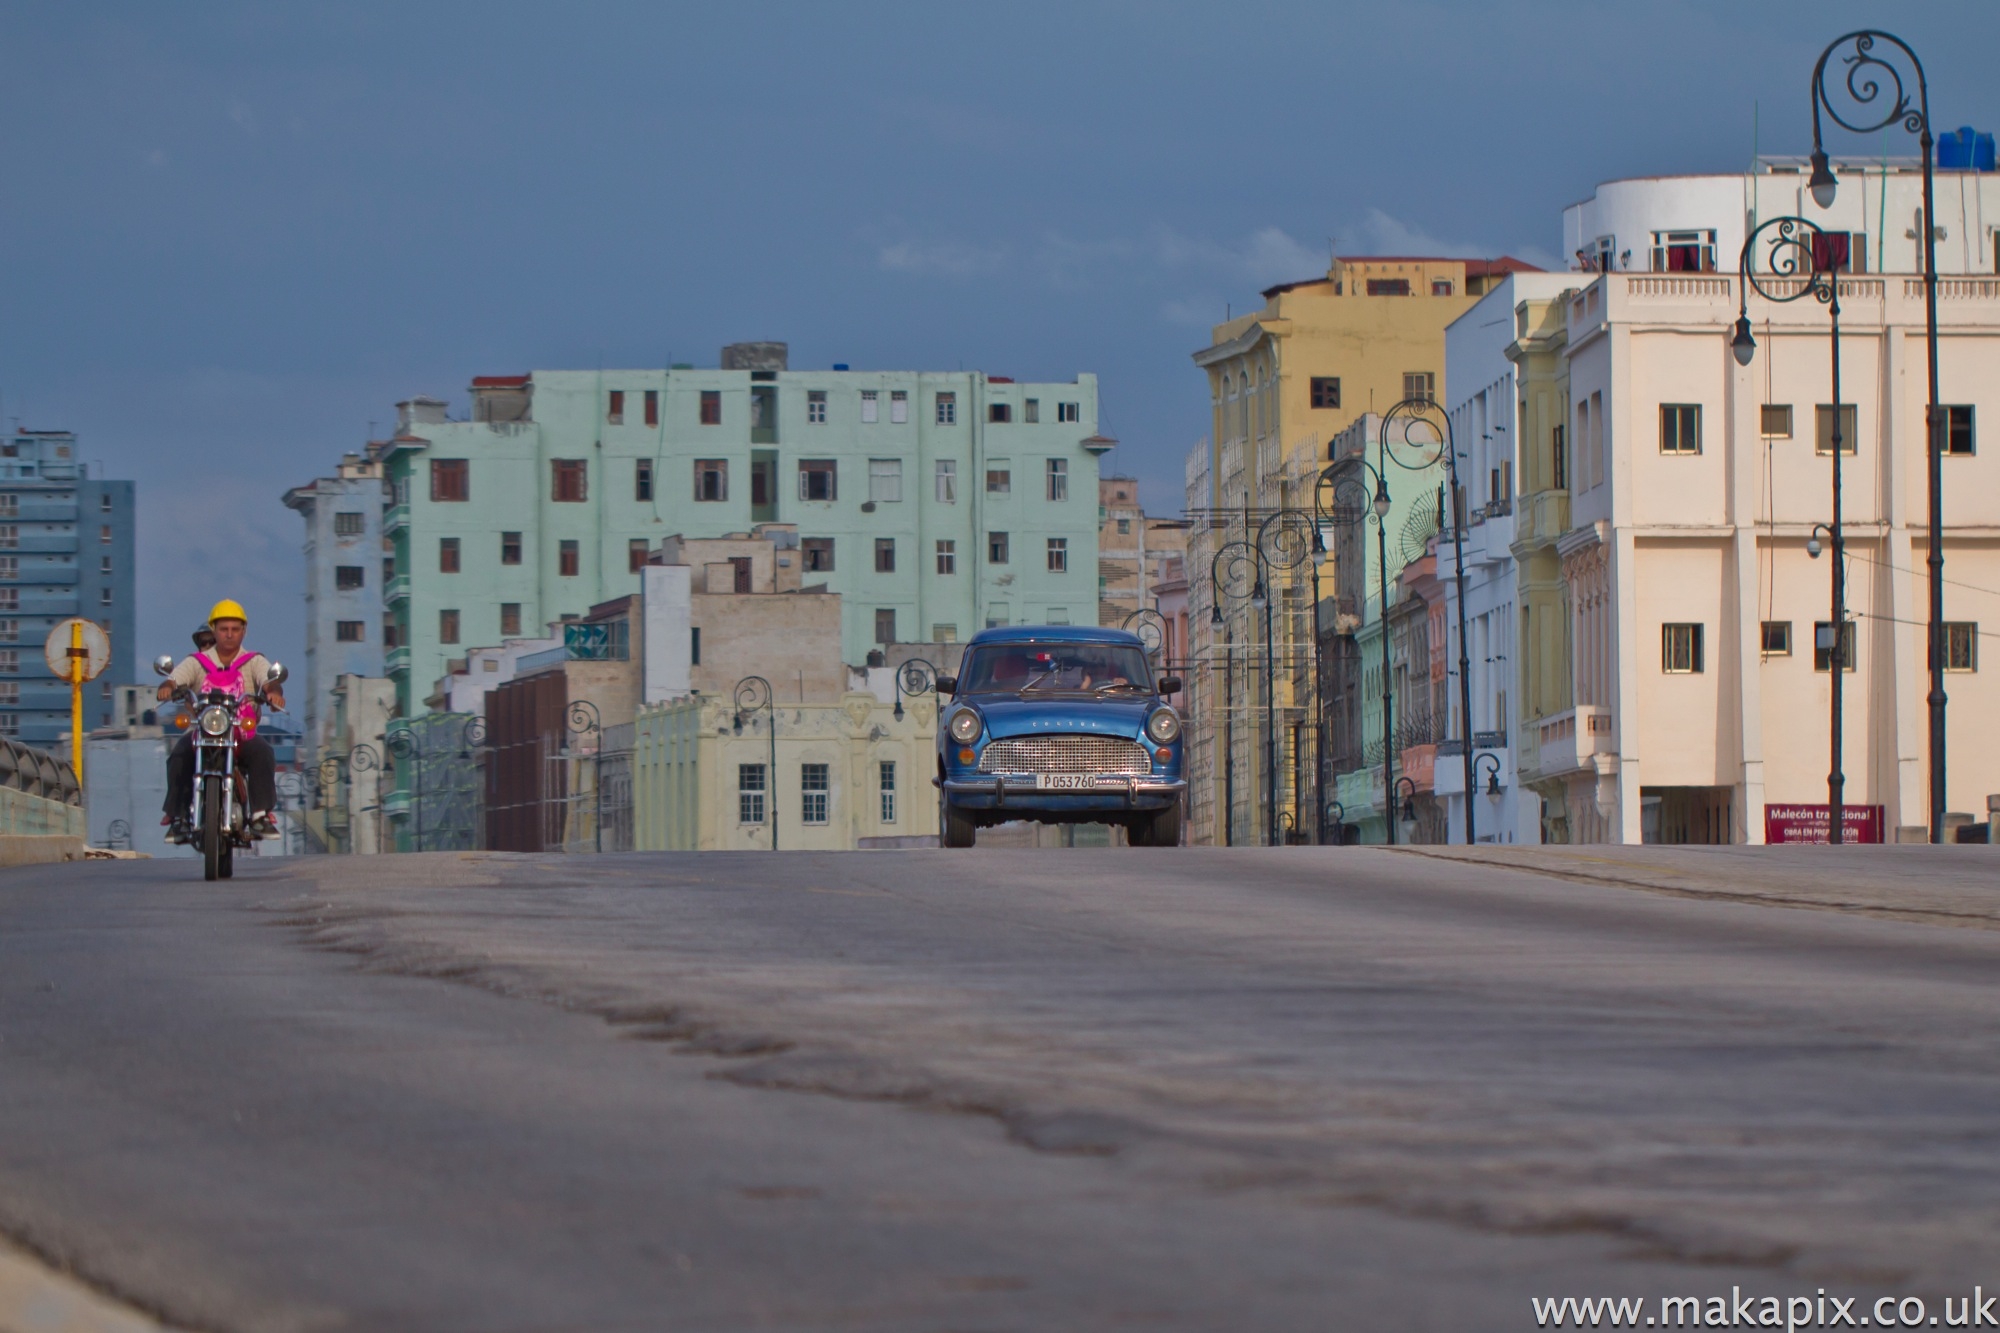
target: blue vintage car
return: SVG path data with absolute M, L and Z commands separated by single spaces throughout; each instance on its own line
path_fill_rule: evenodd
M 1182 721 L 1161 695 L 1179 691 L 1178 679 L 1154 679 L 1141 639 L 1123 630 L 1060 626 L 985 629 L 966 644 L 958 675 L 938 678 L 942 708 L 937 742 L 941 845 L 971 847 L 978 827 L 1010 821 L 1122 824 L 1132 845 L 1171 846 L 1180 844 L 1184 784 Z

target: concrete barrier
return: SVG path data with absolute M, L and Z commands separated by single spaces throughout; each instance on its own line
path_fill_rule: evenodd
M 81 836 L 59 835 L 0 835 L 0 868 L 85 860 L 85 842 Z

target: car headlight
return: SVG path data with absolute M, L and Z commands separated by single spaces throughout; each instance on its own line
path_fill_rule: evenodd
M 1155 743 L 1166 744 L 1177 738 L 1181 731 L 1181 723 L 1176 713 L 1171 708 L 1163 707 L 1154 711 L 1147 720 L 1146 727 L 1147 734 Z
M 220 706 L 209 706 L 200 714 L 199 725 L 202 732 L 209 737 L 221 737 L 229 731 L 232 725 L 232 719 L 228 710 Z
M 982 723 L 979 714 L 970 708 L 957 710 L 949 720 L 948 729 L 952 738 L 962 744 L 969 744 L 978 738 L 982 730 Z

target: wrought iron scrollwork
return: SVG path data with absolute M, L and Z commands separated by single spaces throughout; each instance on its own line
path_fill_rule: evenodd
M 1158 611 L 1152 608 L 1140 608 L 1125 615 L 1121 622 L 1121 628 L 1133 633 L 1139 638 L 1144 649 L 1149 657 L 1157 658 L 1164 646 L 1166 637 L 1166 621 Z
M 1900 122 L 1907 133 L 1922 133 L 1927 125 L 1927 86 L 1923 70 L 1913 50 L 1896 36 L 1880 30 L 1860 30 L 1840 37 L 1821 54 L 1813 75 L 1816 144 L 1818 140 L 1818 114 L 1822 109 L 1835 123 L 1852 132 L 1864 134 L 1882 130 Z M 1891 44 L 1908 58 L 1917 82 L 1917 102 L 1913 102 L 1901 69 L 1875 52 L 1878 39 Z M 1847 72 L 1835 84 L 1846 94 L 1837 101 L 1827 82 L 1827 65 L 1837 53 Z
M 1763 298 L 1778 304 L 1796 301 L 1809 295 L 1825 305 L 1835 299 L 1837 274 L 1820 261 L 1822 229 L 1803 217 L 1787 216 L 1767 220 L 1751 233 L 1744 246 L 1741 277 Z M 1761 273 L 1757 264 L 1760 239 L 1764 247 L 1764 267 Z M 1766 281 L 1775 279 L 1786 286 L 1769 286 Z

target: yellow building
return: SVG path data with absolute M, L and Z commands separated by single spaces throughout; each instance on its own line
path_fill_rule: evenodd
M 1331 440 L 1363 413 L 1382 413 L 1408 398 L 1437 398 L 1444 392 L 1445 328 L 1510 272 L 1536 270 L 1521 261 L 1406 257 L 1336 259 L 1324 277 L 1266 288 L 1262 309 L 1215 326 L 1211 343 L 1192 358 L 1208 377 L 1212 408 L 1211 433 L 1190 460 L 1189 621 L 1194 659 L 1200 664 L 1189 750 L 1191 842 L 1316 840 L 1318 822 L 1309 802 L 1320 749 L 1313 699 L 1314 574 L 1318 566 L 1308 547 L 1274 536 L 1287 521 L 1273 516 L 1293 509 L 1310 525 L 1315 483 Z M 1216 621 L 1215 558 L 1234 542 L 1258 543 L 1272 561 L 1223 560 L 1224 582 L 1234 573 L 1244 587 L 1224 589 Z M 1269 627 L 1251 595 L 1260 566 L 1268 578 Z M 1230 788 L 1232 809 L 1225 819 L 1223 787 Z M 1330 571 L 1318 570 L 1324 590 L 1331 587 Z

